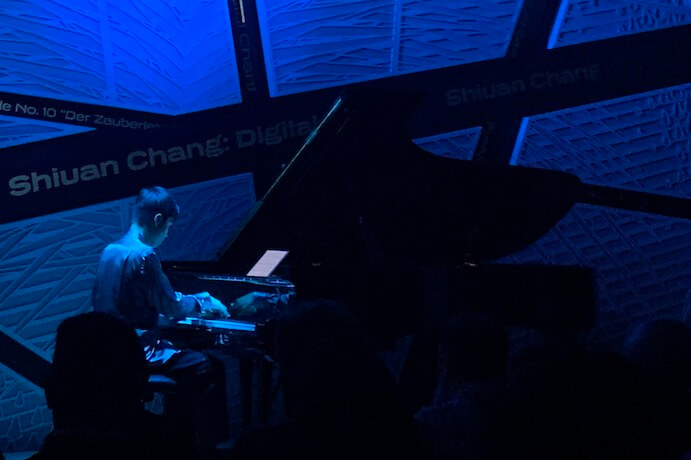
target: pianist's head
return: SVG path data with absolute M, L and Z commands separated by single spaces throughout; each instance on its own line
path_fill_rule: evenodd
M 179 213 L 179 208 L 173 197 L 169 194 L 167 190 L 159 186 L 143 188 L 139 193 L 136 200 L 133 212 L 132 221 L 132 225 L 137 227 L 142 241 L 152 247 L 157 247 L 164 241 L 167 236 L 169 228 Z

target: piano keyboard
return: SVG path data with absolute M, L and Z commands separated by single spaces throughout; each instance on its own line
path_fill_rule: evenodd
M 295 287 L 292 282 L 278 278 L 264 278 L 258 277 L 236 276 L 221 275 L 201 274 L 197 274 L 196 278 L 200 280 L 209 281 L 234 282 L 239 283 L 246 283 L 264 286 L 270 286 L 286 288 L 294 290 Z
M 256 332 L 256 325 L 252 323 L 234 320 L 221 320 L 207 319 L 196 317 L 187 317 L 177 322 L 178 325 L 183 326 L 195 327 L 220 330 L 225 331 L 237 331 Z

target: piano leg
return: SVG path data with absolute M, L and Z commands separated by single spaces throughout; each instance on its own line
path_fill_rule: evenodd
M 274 364 L 263 357 L 244 357 L 239 360 L 239 369 L 240 391 L 242 420 L 245 426 L 250 426 L 255 416 L 261 424 L 268 423 L 270 418 L 273 400 L 273 396 L 272 392 L 273 386 Z
M 260 377 L 259 386 L 260 396 L 259 405 L 260 421 L 265 424 L 269 422 L 273 401 L 272 387 L 273 379 L 274 364 L 263 358 L 260 363 Z
M 241 409 L 242 420 L 245 426 L 250 426 L 252 421 L 253 391 L 252 393 L 254 368 L 254 359 L 252 358 L 244 357 L 239 360 L 239 373 L 240 387 Z

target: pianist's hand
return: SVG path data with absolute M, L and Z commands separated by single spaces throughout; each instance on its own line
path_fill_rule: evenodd
M 214 297 L 209 295 L 202 298 L 201 307 L 201 316 L 204 318 L 227 318 L 230 316 L 227 307 L 217 299 Z
M 272 295 L 264 292 L 251 292 L 236 299 L 231 306 L 231 310 L 233 311 L 233 317 L 237 317 L 241 318 L 254 316 L 260 314 L 271 311 L 274 304 Z

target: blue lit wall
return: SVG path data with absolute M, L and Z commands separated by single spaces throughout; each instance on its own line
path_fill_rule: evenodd
M 560 10 L 550 38 L 548 47 L 553 48 L 637 33 L 682 25 L 691 23 L 691 2 L 687 0 L 660 0 L 644 1 L 612 0 L 561 0 Z
M 522 4 L 522 0 L 488 0 L 482 2 L 463 0 L 257 0 L 260 24 L 270 91 L 273 97 L 407 73 L 451 66 L 504 56 Z
M 44 140 L 70 135 L 93 130 L 93 128 L 88 128 L 66 124 L 47 122 L 38 120 L 0 115 L 0 149 L 6 147 Z
M 531 117 L 524 121 L 525 129 L 519 139 L 512 163 L 516 164 L 562 170 L 574 173 L 587 182 L 645 191 L 651 191 L 691 198 L 691 115 L 688 109 L 691 104 L 691 83 L 672 88 L 621 98 Z
M 129 198 L 26 220 L 0 225 L 0 268 L 0 330 L 31 350 L 49 360 L 52 356 L 55 334 L 58 324 L 67 317 L 88 311 L 91 307 L 91 290 L 100 253 L 105 245 L 120 237 L 129 225 L 133 198 Z M 235 176 L 171 189 L 181 207 L 182 213 L 159 252 L 162 258 L 181 260 L 211 260 L 256 202 L 252 174 Z M 43 390 L 0 364 L 0 452 L 37 450 L 51 427 L 51 413 L 46 409 Z
M 482 127 L 472 128 L 415 139 L 414 143 L 433 154 L 445 157 L 463 160 L 471 160 L 478 142 Z
M 169 231 L 169 238 L 156 250 L 163 260 L 209 261 L 217 259 L 218 253 L 229 238 L 243 221 L 255 204 L 255 196 L 254 183 L 252 174 L 242 174 L 235 176 L 176 188 L 171 191 L 175 197 L 181 209 L 181 214 Z
M 237 103 L 241 100 L 228 8 L 226 0 L 187 1 L 183 0 L 149 0 L 142 2 L 131 0 L 72 0 L 68 2 L 56 0 L 29 1 L 19 0 L 4 0 L 0 6 L 0 91 L 37 96 L 166 114 L 179 114 Z
M 691 221 L 667 218 L 646 214 L 586 205 L 578 205 L 545 236 L 529 248 L 501 261 L 509 263 L 537 263 L 561 265 L 575 265 L 594 268 L 596 272 L 599 317 L 597 325 L 590 336 L 596 342 L 615 345 L 630 331 L 630 327 L 637 322 L 653 318 L 681 319 L 685 306 L 685 297 L 691 286 Z
M 38 389 L 35 385 L 15 373 L 4 365 L 0 364 L 0 407 L 2 407 L 2 415 L 0 419 L 0 450 L 5 453 L 37 450 L 52 427 L 52 415 L 46 404 L 43 391 Z M 4 328 L 0 328 L 3 333 L 7 332 Z
M 531 117 L 524 123 L 525 129 L 513 161 L 519 165 L 561 170 L 575 173 L 585 182 L 691 198 L 691 120 L 688 110 L 691 99 L 691 84 Z M 593 333 L 594 340 L 615 343 L 627 333 L 631 324 L 652 317 L 680 318 L 685 305 L 685 297 L 691 286 L 691 221 L 587 205 L 577 205 L 553 230 L 531 247 L 503 261 L 515 263 L 575 264 L 597 269 L 600 323 Z

